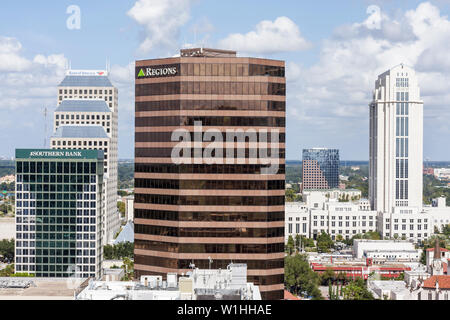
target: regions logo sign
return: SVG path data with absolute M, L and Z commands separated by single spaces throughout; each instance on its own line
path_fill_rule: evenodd
M 176 66 L 171 66 L 173 67 L 167 66 L 169 67 L 148 67 L 137 69 L 139 70 L 137 73 L 137 78 L 146 78 L 161 77 L 172 76 L 176 76 L 178 72 L 178 70 Z

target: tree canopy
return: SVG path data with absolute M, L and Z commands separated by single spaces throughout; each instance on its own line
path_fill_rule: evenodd
M 329 252 L 332 247 L 333 247 L 334 243 L 329 234 L 325 232 L 322 232 L 321 234 L 317 236 L 317 246 L 318 252 Z
M 306 295 L 310 296 L 314 299 L 322 299 L 321 293 L 318 287 L 320 283 L 320 279 L 319 275 L 312 270 L 309 265 L 306 254 L 297 254 L 294 256 L 285 256 L 285 286 L 292 292 L 296 294 L 306 293 Z
M 109 260 L 119 260 L 125 258 L 133 258 L 134 256 L 134 243 L 128 242 L 123 242 L 125 243 L 120 243 L 113 245 L 105 245 L 103 249 L 104 255 L 104 259 Z

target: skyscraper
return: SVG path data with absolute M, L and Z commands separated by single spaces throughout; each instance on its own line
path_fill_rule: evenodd
M 409 207 L 418 209 L 422 207 L 423 178 L 422 174 L 423 164 L 423 102 L 420 96 L 420 91 L 414 69 L 401 64 L 385 72 L 378 77 L 373 95 L 373 100 L 370 106 L 370 155 L 369 196 L 372 209 L 381 212 L 393 212 L 395 208 Z
M 259 285 L 264 299 L 283 299 L 284 261 L 285 97 L 285 69 L 283 61 L 252 58 L 237 58 L 236 52 L 210 49 L 182 49 L 179 57 L 136 61 L 135 212 L 135 275 L 158 274 L 165 276 L 169 272 L 187 273 L 192 265 L 201 268 L 225 268 L 231 262 L 248 264 L 248 281 Z M 206 153 L 208 143 L 196 140 L 216 132 L 216 139 L 227 141 L 229 131 L 236 133 L 239 129 L 245 135 L 242 144 L 231 142 L 232 161 L 209 163 L 200 157 Z M 259 149 L 260 155 L 270 148 L 271 154 L 279 164 L 279 172 L 264 174 L 267 164 L 253 161 L 255 148 L 251 141 L 259 130 L 260 136 L 264 130 L 273 133 L 265 147 Z M 194 151 L 192 155 L 182 153 L 189 163 L 174 164 L 173 151 L 179 140 L 173 138 L 173 133 L 181 130 L 187 132 L 187 138 L 194 141 Z M 217 150 L 208 157 L 216 157 L 221 150 Z
M 58 87 L 58 105 L 54 115 L 54 133 L 51 139 L 51 149 L 77 149 L 104 150 L 104 198 L 103 219 L 102 223 L 104 244 L 110 243 L 120 227 L 120 219 L 117 207 L 118 152 L 118 90 L 110 82 L 107 71 L 83 70 L 68 70 L 66 76 Z
M 16 149 L 16 240 L 15 271 L 19 273 L 26 273 L 33 274 L 37 277 L 65 277 L 74 276 L 86 278 L 91 277 L 98 278 L 101 274 L 102 233 L 101 226 L 102 213 L 103 157 L 103 150 L 82 150 Z
M 335 149 L 317 148 L 303 149 L 302 166 L 302 190 L 321 189 L 333 189 L 339 187 L 339 150 Z

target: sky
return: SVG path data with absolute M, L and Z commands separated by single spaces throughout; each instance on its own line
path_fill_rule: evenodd
M 286 159 L 301 160 L 301 149 L 315 147 L 339 148 L 341 160 L 368 160 L 369 146 L 369 112 L 368 108 L 377 76 L 397 64 L 404 63 L 416 69 L 424 105 L 424 158 L 432 160 L 450 160 L 450 105 L 450 0 L 421 1 L 375 0 L 308 1 L 238 0 L 217 1 L 199 0 L 155 0 L 87 1 L 87 0 L 2 1 L 0 8 L 0 150 L 0 156 L 13 157 L 15 148 L 40 148 L 46 145 L 52 132 L 52 114 L 56 107 L 56 87 L 64 77 L 65 69 L 69 63 L 73 69 L 104 69 L 108 60 L 110 67 L 110 79 L 119 90 L 119 159 L 134 158 L 134 60 L 168 57 L 177 54 L 180 48 L 200 46 L 236 50 L 241 57 L 249 56 L 285 60 L 287 79 L 287 140 Z M 79 8 L 79 28 L 74 28 L 74 11 L 68 10 L 73 4 Z M 45 122 L 44 107 L 49 111 Z

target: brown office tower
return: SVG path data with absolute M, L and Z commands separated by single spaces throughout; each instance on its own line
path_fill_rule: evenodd
M 135 275 L 165 275 L 170 272 L 187 273 L 193 265 L 201 269 L 225 269 L 231 262 L 248 264 L 248 281 L 259 285 L 263 299 L 283 299 L 284 276 L 284 192 L 285 168 L 285 61 L 236 57 L 236 52 L 203 48 L 181 50 L 179 57 L 136 61 L 135 119 Z M 223 149 L 223 160 L 221 163 L 219 148 L 210 153 L 205 153 L 212 142 L 227 141 L 235 133 L 236 137 L 227 150 Z M 276 172 L 265 172 L 269 165 L 261 160 L 266 152 L 279 163 Z M 188 143 L 193 152 L 182 150 L 182 164 L 173 158 L 180 141 Z M 258 147 L 255 148 L 252 132 L 258 132 Z M 269 132 L 265 148 L 263 143 L 265 130 Z M 238 132 L 245 132 L 243 142 Z M 235 161 L 227 157 L 232 153 Z M 181 139 L 180 132 L 187 134 Z M 257 148 L 258 156 L 253 153 Z

